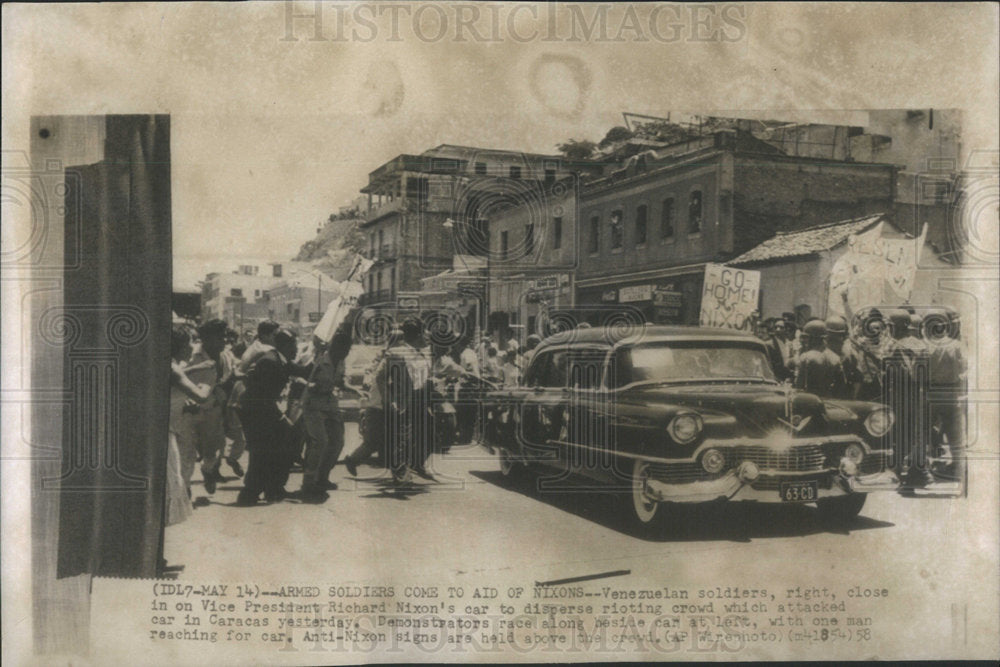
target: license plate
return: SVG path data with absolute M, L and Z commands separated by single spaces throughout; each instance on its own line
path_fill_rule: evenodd
M 807 502 L 817 500 L 818 494 L 818 484 L 816 480 L 804 481 L 782 482 L 780 486 L 780 496 L 782 501 L 791 502 Z

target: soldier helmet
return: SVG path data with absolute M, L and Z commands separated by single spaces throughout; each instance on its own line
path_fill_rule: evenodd
M 848 330 L 847 322 L 842 316 L 833 315 L 828 317 L 825 324 L 828 333 L 833 334 L 847 334 Z
M 816 318 L 807 322 L 802 329 L 802 334 L 815 338 L 821 338 L 825 336 L 827 332 L 827 328 L 825 324 L 822 320 Z

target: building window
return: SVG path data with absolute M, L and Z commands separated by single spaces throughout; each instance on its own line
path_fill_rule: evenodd
M 509 176 L 513 179 L 517 179 L 521 178 L 521 167 L 519 166 L 513 165 L 509 167 Z
M 562 217 L 553 217 L 553 249 L 557 250 L 561 248 L 562 238 Z
M 369 238 L 369 258 L 375 258 L 375 232 L 371 232 Z
M 550 183 L 554 182 L 556 177 L 556 173 L 555 169 L 549 168 L 545 168 L 545 174 L 544 178 L 546 183 Z
M 487 175 L 487 167 L 486 163 L 482 162 L 475 162 L 475 174 L 480 175 Z
M 590 236 L 589 251 L 591 254 L 595 254 L 599 252 L 600 224 L 599 216 L 593 216 L 590 220 Z
M 233 297 L 241 297 L 243 296 L 242 291 L 242 289 L 238 288 L 232 288 L 230 291 L 230 296 Z
M 691 192 L 689 200 L 688 225 L 688 233 L 694 234 L 701 231 L 702 217 L 702 193 L 699 189 Z
M 368 278 L 368 292 L 373 294 L 374 290 L 374 275 L 369 273 Z
M 610 231 L 611 249 L 613 250 L 621 248 L 623 243 L 623 216 L 621 210 L 616 210 L 611 213 L 610 225 L 609 226 Z
M 255 298 L 259 298 L 261 296 L 261 292 L 259 289 L 255 289 Z
M 509 244 L 508 231 L 502 231 L 500 235 L 500 254 L 502 262 L 508 259 Z
M 671 197 L 663 200 L 662 204 L 660 226 L 661 239 L 668 239 L 673 238 L 674 234 L 675 220 L 675 199 Z
M 647 242 L 647 207 L 644 203 L 636 208 L 635 235 L 635 241 L 636 245 L 645 245 Z
M 380 270 L 376 275 L 376 291 L 381 293 L 382 289 L 382 273 Z
M 393 296 L 396 292 L 396 268 L 391 266 L 390 273 L 390 284 L 389 288 Z
M 384 246 L 384 235 L 383 230 L 378 230 L 378 250 L 380 257 L 383 252 Z
M 534 224 L 527 224 L 525 227 L 525 252 L 526 256 L 531 256 L 534 252 Z

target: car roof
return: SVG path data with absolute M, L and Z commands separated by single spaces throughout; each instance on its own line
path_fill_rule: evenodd
M 569 330 L 545 338 L 538 347 L 539 350 L 546 347 L 570 344 L 577 345 L 595 345 L 609 347 L 627 344 L 649 343 L 675 341 L 705 340 L 739 342 L 743 343 L 752 342 L 763 345 L 763 341 L 752 334 L 735 330 L 719 328 L 675 325 L 626 325 L 619 327 L 612 326 Z

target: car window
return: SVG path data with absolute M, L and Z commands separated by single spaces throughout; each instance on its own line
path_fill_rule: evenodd
M 774 382 L 774 375 L 763 349 L 755 345 L 747 345 L 738 343 L 686 342 L 662 343 L 638 346 L 627 350 L 627 360 L 619 357 L 617 366 L 627 368 L 628 382 L 657 381 L 667 382 L 706 379 L 766 380 Z M 618 379 L 616 387 L 627 383 Z M 617 374 L 622 371 L 616 367 Z
M 568 386 L 579 389 L 596 389 L 601 385 L 606 351 L 601 349 L 576 349 L 568 354 L 568 361 L 569 381 Z

